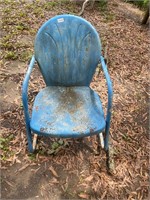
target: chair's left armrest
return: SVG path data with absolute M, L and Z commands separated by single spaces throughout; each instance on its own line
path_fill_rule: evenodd
M 23 82 L 22 89 L 22 99 L 24 111 L 26 124 L 28 127 L 30 122 L 30 117 L 28 107 L 28 96 L 27 94 L 28 90 L 28 86 L 30 75 L 32 71 L 35 61 L 35 57 L 33 55 L 29 65 L 28 69 Z
M 112 83 L 107 69 L 107 64 L 106 66 L 105 61 L 102 55 L 100 58 L 100 60 L 104 74 L 106 79 L 108 91 L 108 103 L 107 108 L 106 123 L 106 134 L 110 133 L 109 132 L 111 118 L 112 106 L 113 91 L 112 87 Z

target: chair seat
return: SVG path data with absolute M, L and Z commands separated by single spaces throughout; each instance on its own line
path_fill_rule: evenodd
M 40 91 L 37 95 L 35 99 L 33 107 L 31 120 L 30 125 L 32 131 L 38 134 L 47 136 L 56 137 L 62 137 L 66 138 L 71 137 L 82 137 L 91 135 L 99 133 L 103 131 L 105 127 L 106 123 L 105 122 L 104 115 L 101 102 L 99 96 L 93 90 L 88 87 L 81 86 L 79 87 L 63 87 L 49 86 Z

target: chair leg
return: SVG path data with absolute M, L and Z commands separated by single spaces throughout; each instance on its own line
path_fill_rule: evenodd
M 36 148 L 38 135 L 36 134 L 34 134 L 33 137 L 33 142 L 32 147 L 33 145 L 33 150 L 34 152 Z
M 101 150 L 100 139 L 100 137 L 98 133 L 96 136 L 97 144 L 96 155 L 99 155 Z
M 105 133 L 102 132 L 96 135 L 97 144 L 97 148 L 96 152 L 99 156 L 101 149 L 104 149 L 104 139 L 103 134 Z
M 106 131 L 105 130 L 104 137 L 104 148 L 106 152 L 108 151 L 109 147 L 109 133 Z
M 26 126 L 27 131 L 26 129 L 27 133 L 28 147 L 28 151 L 31 153 L 35 152 L 34 151 L 32 143 L 32 135 L 31 130 L 29 126 Z

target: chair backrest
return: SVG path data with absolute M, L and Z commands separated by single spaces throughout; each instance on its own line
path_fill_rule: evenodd
M 92 25 L 88 22 L 82 18 L 77 16 L 71 15 L 58 15 L 49 20 L 41 26 L 36 36 L 34 45 L 35 57 L 37 61 L 47 86 L 88 86 L 91 81 L 100 57 L 101 51 L 101 45 L 98 33 Z

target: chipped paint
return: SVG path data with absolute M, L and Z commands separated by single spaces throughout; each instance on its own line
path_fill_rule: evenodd
M 53 87 L 48 87 L 42 90 L 37 96 L 35 100 L 32 114 L 31 123 L 31 127 L 35 132 L 39 133 L 41 132 L 45 134 L 50 136 L 73 137 L 80 137 L 88 135 L 92 135 L 97 133 L 104 129 L 105 125 L 105 121 L 101 103 L 98 95 L 92 90 L 88 87 L 59 87 L 51 86 Z M 38 111 L 35 109 L 38 104 Z

